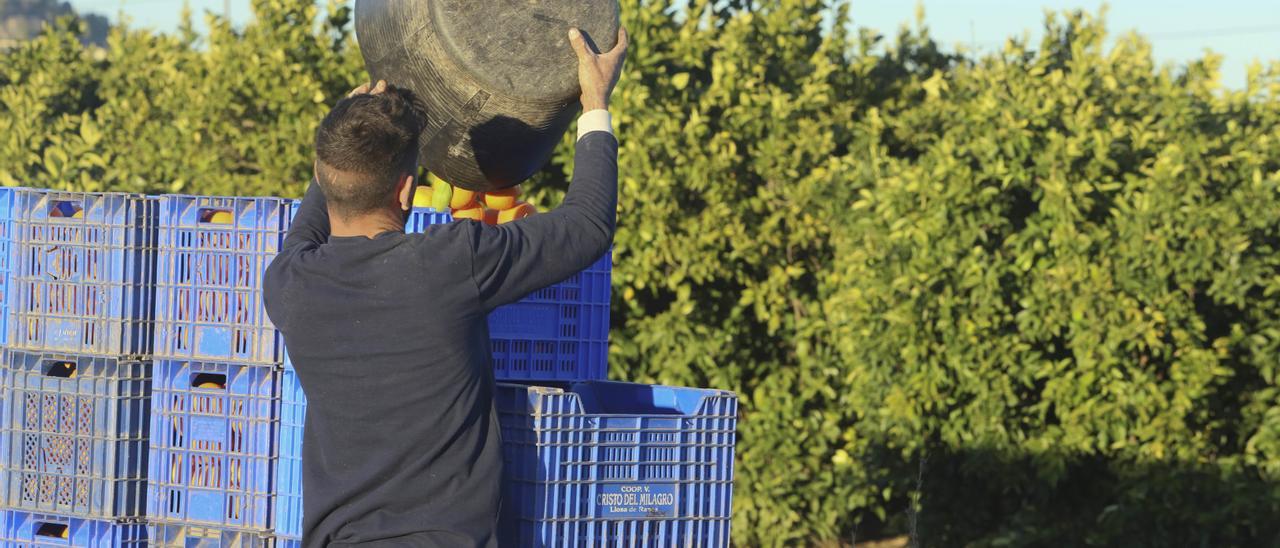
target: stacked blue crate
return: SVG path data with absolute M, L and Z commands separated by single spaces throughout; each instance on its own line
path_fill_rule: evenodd
M 4 408 L 0 452 L 6 460 L 3 494 L 6 513 L 5 540 L 32 545 L 114 545 L 146 542 L 134 523 L 144 513 L 151 372 L 152 319 L 157 201 L 132 194 L 69 192 L 15 188 L 0 203 L 9 206 L 4 226 L 7 244 L 4 300 L 7 348 L 4 354 Z
M 147 452 L 146 442 L 150 415 L 151 362 L 102 357 L 25 352 L 11 349 L 5 355 L 8 376 L 6 422 L 0 449 L 9 466 L 6 493 L 7 508 L 40 513 L 106 520 L 141 516 L 143 511 Z
M 161 197 L 160 254 L 158 259 L 156 369 L 147 514 L 153 543 L 164 546 L 231 546 L 270 535 L 279 401 L 281 339 L 263 309 L 262 276 L 282 244 L 292 201 L 273 198 L 245 198 L 171 195 Z
M 497 378 L 535 382 L 606 379 L 611 288 L 611 257 L 608 253 L 586 269 L 559 283 L 536 292 L 516 303 L 500 307 L 489 315 L 492 357 Z
M 271 261 L 278 252 L 289 220 L 288 214 L 292 201 L 275 198 L 240 198 L 167 195 L 160 198 L 159 254 L 156 285 L 156 356 L 167 358 L 277 365 L 280 361 L 281 341 L 263 308 L 261 279 Z
M 6 295 L 9 282 L 9 268 L 11 257 L 12 226 L 11 225 L 14 188 L 10 187 L 0 187 L 0 352 L 6 346 L 8 333 L 8 311 Z M 7 372 L 4 366 L 0 363 L 0 430 L 3 430 L 4 420 L 7 415 L 4 410 L 5 397 L 3 387 L 7 386 Z M 3 461 L 4 457 L 0 452 L 0 507 L 3 507 L 7 482 L 7 462 Z
M 147 356 L 151 353 L 153 330 L 157 200 L 132 194 L 64 192 L 29 189 L 14 189 L 11 222 L 13 238 L 7 302 L 9 310 L 8 345 L 19 349 L 103 356 Z
M 100 548 L 133 547 L 148 547 L 145 525 L 135 520 L 102 521 L 81 519 L 27 512 L 13 511 L 4 514 L 3 535 L 0 539 L 6 546 L 18 546 L 35 548 L 52 547 Z
M 12 232 L 12 214 L 14 198 L 14 188 L 8 187 L 0 187 L 0 346 L 7 345 L 8 327 L 8 311 L 6 295 L 8 286 L 8 274 L 10 269 Z
M 302 443 L 307 401 L 295 372 L 289 367 L 285 368 L 282 384 L 279 438 L 279 457 L 276 470 L 276 494 L 274 524 L 274 532 L 282 539 L 300 541 L 302 534 Z
M 503 446 L 505 479 L 502 530 L 511 546 L 672 546 L 729 547 L 737 400 L 732 392 L 601 381 L 574 383 L 570 389 L 500 384 L 496 396 Z
M 561 282 L 538 291 L 518 302 L 495 309 L 488 317 L 495 379 L 517 381 L 574 381 L 606 378 L 612 266 L 611 253 L 607 253 L 589 267 Z M 427 208 L 414 208 L 406 224 L 406 232 L 422 232 L 430 225 L 452 222 L 452 216 Z
M 297 545 L 301 530 L 301 442 L 306 399 L 262 306 L 261 277 L 282 242 L 292 202 L 267 198 L 163 197 L 0 189 L 0 270 L 8 323 L 5 333 L 16 348 L 4 353 L 0 456 L 0 496 L 5 499 L 3 542 L 38 546 L 170 546 Z M 524 545 L 728 545 L 736 399 L 726 392 L 595 382 L 606 375 L 610 265 L 608 255 L 581 273 L 489 316 L 496 378 L 503 381 L 575 383 L 569 390 L 504 384 L 497 393 L 507 470 L 505 527 Z M 421 208 L 410 215 L 407 231 L 452 220 L 448 215 Z
M 157 522 L 199 525 L 260 532 L 270 527 L 272 449 L 280 373 L 275 368 L 241 364 L 158 360 L 155 376 L 147 517 Z

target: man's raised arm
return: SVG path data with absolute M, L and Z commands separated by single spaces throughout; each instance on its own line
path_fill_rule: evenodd
M 577 143 L 573 179 L 562 205 L 554 210 L 500 226 L 490 226 L 477 223 L 470 232 L 473 251 L 473 273 L 484 308 L 491 309 L 518 300 L 529 293 L 558 282 L 586 268 L 610 249 L 616 225 L 617 189 L 617 153 L 618 143 L 610 131 L 596 130 L 584 133 Z M 607 111 L 593 111 L 605 114 L 603 123 L 609 124 Z M 585 114 L 579 125 L 586 123 Z
M 489 310 L 517 300 L 532 292 L 563 280 L 585 268 L 608 251 L 613 239 L 616 222 L 618 172 L 617 161 L 618 142 L 612 132 L 608 100 L 621 72 L 628 44 L 626 31 L 620 27 L 617 44 L 608 54 L 595 53 L 577 29 L 570 30 L 570 41 L 579 59 L 579 76 L 584 114 L 580 117 L 572 183 L 561 206 L 552 211 L 495 227 L 478 224 L 469 232 L 473 251 L 473 273 L 483 306 Z

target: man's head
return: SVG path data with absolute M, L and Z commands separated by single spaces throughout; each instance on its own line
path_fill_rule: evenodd
M 357 91 L 337 104 L 321 123 L 316 134 L 316 176 L 331 210 L 342 218 L 351 219 L 400 206 L 412 193 L 418 160 L 418 138 L 424 126 L 424 114 L 411 92 L 380 83 L 371 93 Z

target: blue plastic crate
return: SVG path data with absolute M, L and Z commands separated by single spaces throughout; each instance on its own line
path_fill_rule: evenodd
M 151 541 L 150 546 L 170 548 L 256 548 L 277 545 L 274 539 L 260 531 L 253 531 L 219 528 L 185 523 L 149 522 L 147 528 Z
M 36 353 L 8 350 L 5 355 L 7 373 L 5 425 L 0 444 L 0 454 L 7 458 L 6 503 L 12 509 L 92 519 L 113 519 L 143 516 L 146 480 L 151 388 L 151 362 L 110 358 Z
M 0 187 L 0 346 L 7 344 L 8 330 L 8 309 L 6 296 L 9 283 L 10 261 L 11 257 L 12 225 L 12 211 L 14 199 L 14 187 Z
M 264 531 L 272 525 L 269 520 L 272 495 L 272 458 L 277 417 L 280 374 L 277 368 L 257 365 L 169 360 L 156 362 L 153 391 L 147 517 L 158 521 Z
M 139 195 L 111 193 L 84 193 L 26 189 L 14 189 L 13 194 L 10 288 L 6 296 L 9 308 L 8 345 L 27 350 L 118 356 L 142 356 L 151 353 L 153 332 L 157 200 Z
M 499 380 L 554 381 L 601 380 L 607 378 L 607 363 L 611 286 L 611 254 L 607 253 L 583 271 L 559 283 L 535 292 L 519 302 L 495 309 L 488 318 L 495 378 Z M 450 216 L 428 208 L 416 208 L 410 215 L 405 229 L 409 232 L 422 232 L 426 226 L 453 221 Z
M 0 510 L 9 508 L 8 499 L 9 456 L 8 445 L 5 439 L 4 431 L 10 413 L 8 409 L 10 379 L 7 363 L 9 359 L 7 350 L 0 347 L 0 373 Z
M 512 546 L 729 546 L 737 399 L 732 392 L 600 381 L 575 383 L 568 389 L 499 384 L 495 400 L 500 420 L 505 465 L 503 531 L 514 536 L 507 540 Z
M 535 292 L 519 302 L 495 309 L 488 317 L 495 378 L 499 380 L 556 381 L 604 380 L 609 375 L 607 362 L 611 288 L 611 255 L 607 253 L 592 265 L 562 282 Z
M 245 198 L 168 195 L 160 197 L 159 252 L 157 263 L 156 324 L 157 328 L 155 353 L 158 358 L 192 359 L 277 365 L 280 359 L 280 337 L 264 311 L 262 293 L 262 279 L 267 267 L 280 248 L 287 226 L 292 200 L 273 198 Z
M 134 546 L 143 547 L 148 546 L 146 526 L 138 521 L 119 521 L 91 520 L 17 511 L 4 511 L 4 536 L 0 540 L 5 546 L 46 547 L 107 548 Z
M 307 401 L 295 371 L 287 368 L 282 375 L 281 406 L 278 451 L 279 458 L 276 469 L 276 493 L 274 531 L 281 538 L 295 541 L 300 540 L 302 533 L 302 477 L 301 473 L 302 445 Z
M 421 233 L 429 226 L 439 224 L 445 224 L 453 221 L 451 214 L 446 212 L 441 212 L 431 208 L 414 208 L 406 220 L 406 233 Z

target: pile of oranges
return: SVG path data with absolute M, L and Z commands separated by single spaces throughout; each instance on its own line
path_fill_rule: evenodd
M 535 214 L 537 210 L 529 203 L 519 200 L 520 192 L 519 186 L 486 193 L 482 193 L 454 187 L 430 174 L 427 179 L 432 183 L 430 187 L 424 186 L 418 188 L 413 201 L 416 207 L 431 207 L 440 211 L 451 209 L 455 220 L 470 219 L 492 225 L 504 224 Z

